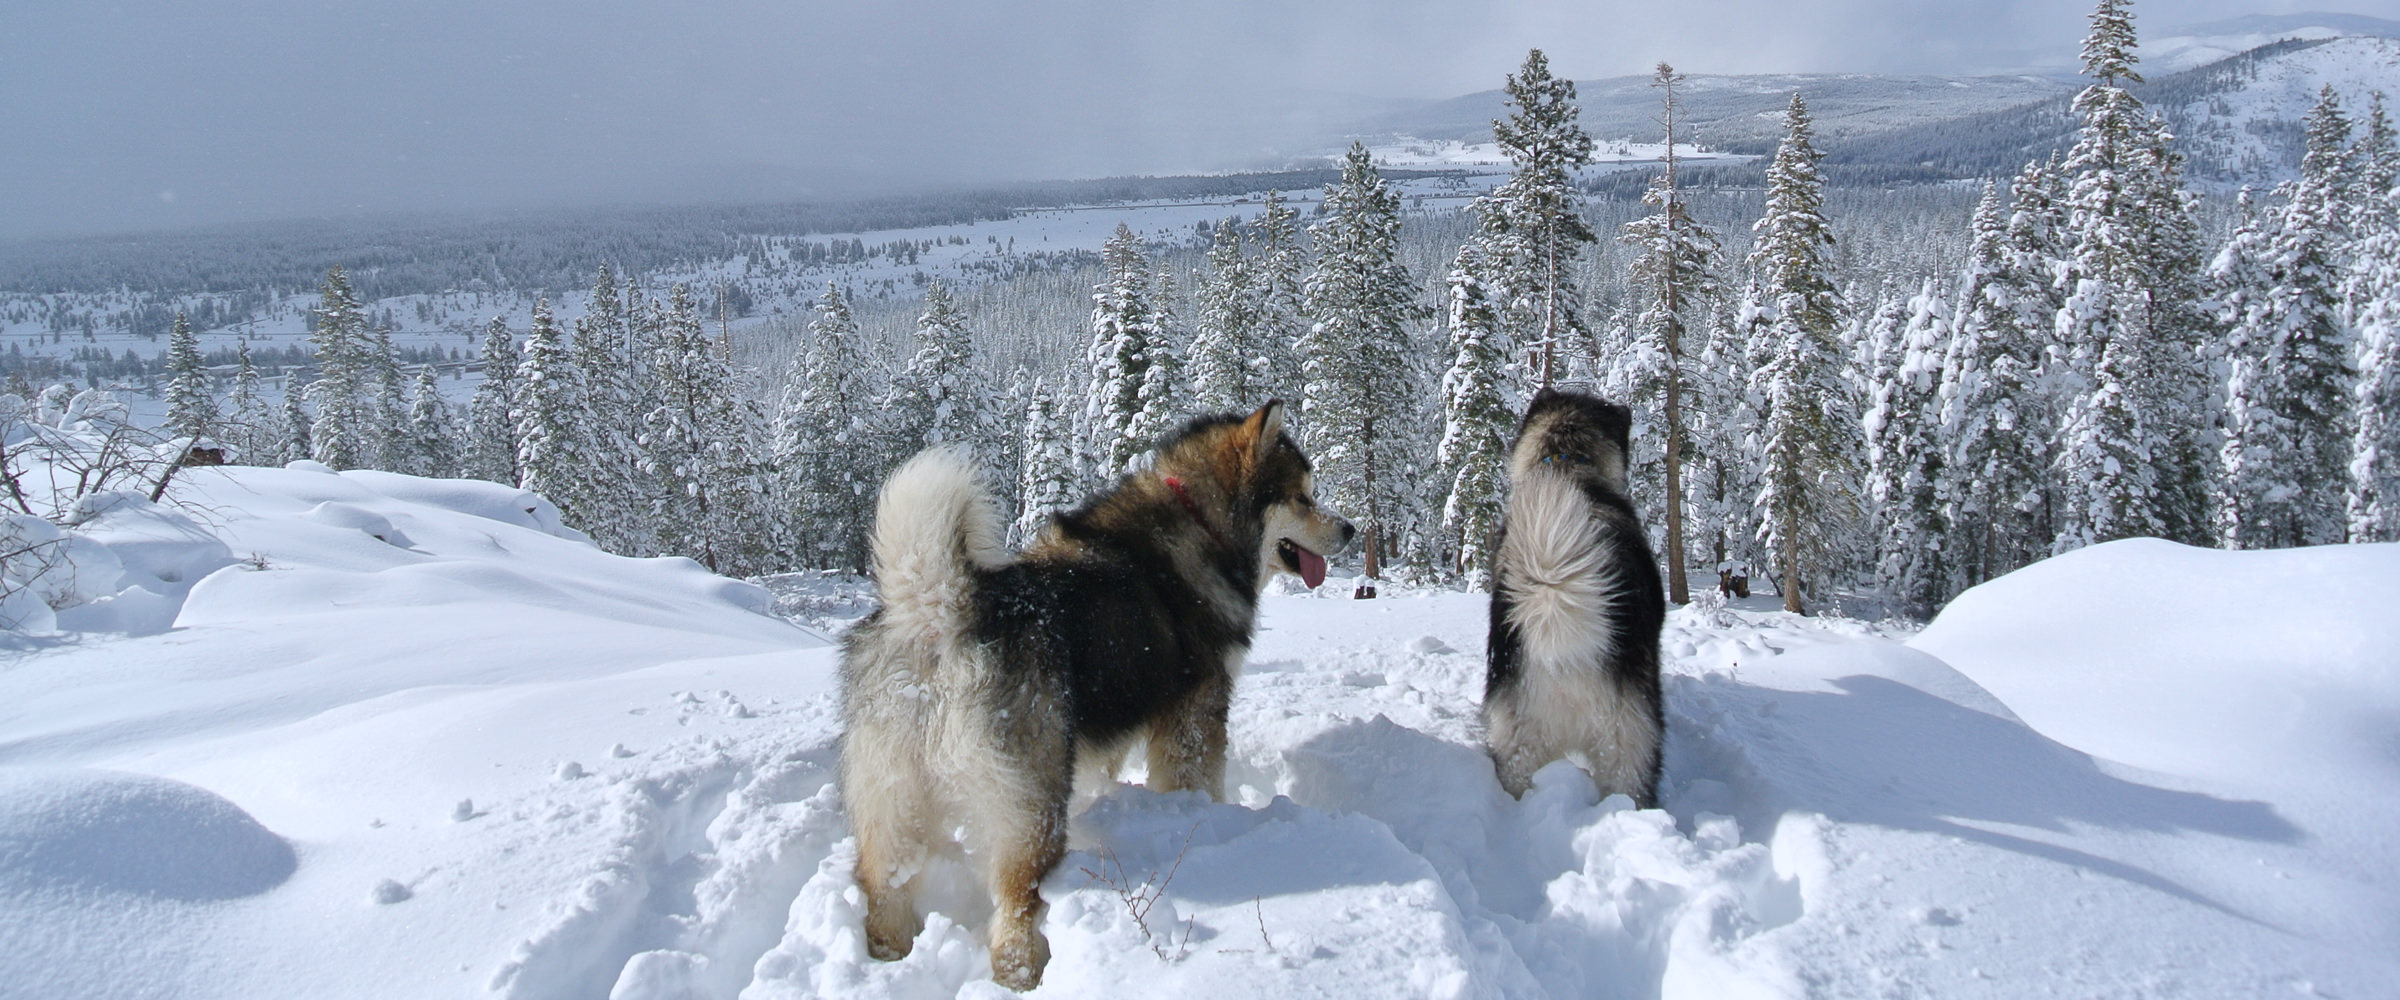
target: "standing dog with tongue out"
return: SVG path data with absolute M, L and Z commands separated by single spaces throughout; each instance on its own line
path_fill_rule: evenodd
M 919 928 L 912 882 L 931 852 L 951 850 L 954 830 L 991 892 L 995 907 L 989 935 L 995 981 L 1020 991 L 1038 984 L 1048 957 L 1038 885 L 1064 854 L 1067 812 L 1078 762 L 1117 760 L 1137 740 L 1147 744 L 1149 787 L 1160 790 L 1195 789 L 1221 798 L 1230 693 L 1254 632 L 1259 594 L 1274 571 L 1291 572 L 1313 587 L 1325 579 L 1325 554 L 1349 543 L 1353 527 L 1314 504 L 1310 464 L 1284 429 L 1284 406 L 1272 401 L 1254 413 L 1198 419 L 1157 445 L 1154 462 L 1049 523 L 1019 555 L 1004 550 L 998 510 L 961 451 L 938 449 L 919 454 L 891 477 L 880 495 L 872 537 L 873 571 L 882 606 L 846 634 L 843 661 L 842 795 L 858 842 L 856 877 L 867 902 L 865 929 L 869 953 L 887 961 L 906 955 Z

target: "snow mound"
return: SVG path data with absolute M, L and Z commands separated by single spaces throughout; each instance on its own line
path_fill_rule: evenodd
M 297 868 L 292 847 L 232 802 L 191 784 L 150 776 L 89 769 L 0 768 L 0 892 L 85 891 L 134 894 L 184 901 L 223 900 L 255 895 L 281 885 Z
M 1970 590 L 1951 602 L 1911 645 L 1940 658 L 1998 696 L 2038 731 L 2097 756 L 2169 773 L 2274 782 L 2329 758 L 2389 765 L 2395 721 L 2400 723 L 2400 678 L 2388 656 L 2400 646 L 2400 617 L 2389 613 L 2389 595 L 2400 589 L 2400 544 L 2235 552 L 2192 548 L 2154 539 L 2134 539 L 2093 546 L 2042 562 Z

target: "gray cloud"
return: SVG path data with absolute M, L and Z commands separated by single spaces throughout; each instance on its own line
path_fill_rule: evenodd
M 1547 49 L 1559 71 L 1583 78 L 1639 72 L 1662 57 L 1696 72 L 1984 72 L 2070 57 L 2088 4 L 2080 0 L 1815 0 L 1565 3 L 1336 0 L 1302 6 L 1253 0 L 1201 4 L 1102 0 L 895 1 L 844 5 L 738 0 L 669 5 L 613 0 L 420 0 L 30 1 L 0 20 L 0 236 L 137 229 L 300 215 L 399 210 L 479 210 L 593 202 L 805 197 L 922 184 L 1228 167 L 1265 162 L 1329 138 L 1326 128 L 1397 99 L 1442 97 L 1494 87 L 1532 45 Z M 2293 9 L 2290 5 L 2191 0 L 2137 7 L 2146 24 Z M 2389 17 L 2396 0 L 2376 0 L 2357 11 Z

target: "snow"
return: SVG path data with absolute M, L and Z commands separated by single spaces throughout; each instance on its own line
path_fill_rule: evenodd
M 1272 595 L 1232 713 L 1228 803 L 1120 785 L 1081 800 L 1066 861 L 1049 880 L 1047 996 L 1773 997 L 2378 995 L 2400 971 L 2400 853 L 2384 835 L 2400 817 L 2400 627 L 2378 603 L 2400 585 L 2400 545 L 2227 554 L 2135 540 L 2082 549 L 1969 591 L 1928 627 L 1774 613 L 1768 599 L 1681 608 L 1669 619 L 1667 808 L 1640 811 L 1559 763 L 1519 802 L 1501 792 L 1477 743 L 1484 600 L 1386 586 L 1378 601 L 1345 600 L 1346 584 Z M 821 631 L 769 616 L 770 594 L 678 561 L 611 558 L 574 536 L 538 496 L 496 486 L 311 468 L 197 470 L 179 506 L 123 501 L 91 533 L 122 565 L 117 600 L 137 586 L 170 612 L 165 628 L 75 624 L 12 636 L 0 691 L 0 996 L 998 997 L 978 935 L 989 910 L 955 859 L 924 872 L 932 914 L 907 960 L 869 960 L 838 790 L 835 652 Z M 854 582 L 812 575 L 768 581 L 812 621 L 836 628 L 860 610 Z

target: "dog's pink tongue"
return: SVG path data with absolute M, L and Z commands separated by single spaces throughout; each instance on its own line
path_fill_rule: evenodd
M 1316 553 L 1303 547 L 1295 545 L 1301 575 L 1306 585 L 1312 589 L 1321 585 L 1327 574 L 1326 560 Z

